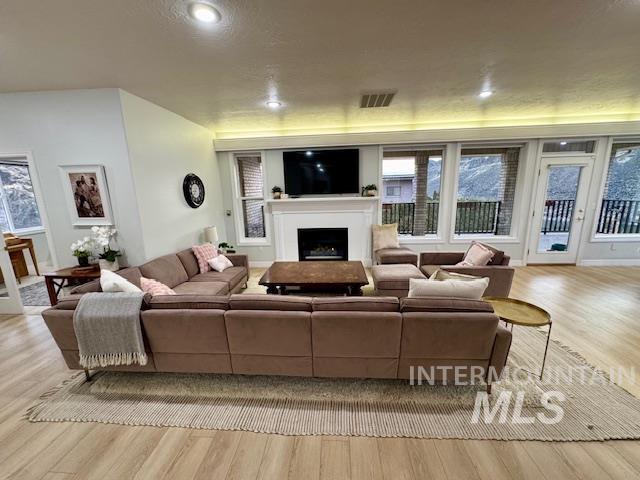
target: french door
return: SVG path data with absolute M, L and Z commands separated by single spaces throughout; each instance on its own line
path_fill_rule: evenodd
M 593 160 L 592 156 L 543 157 L 535 199 L 531 233 L 527 263 L 532 264 L 540 263 L 549 264 L 576 264 L 578 249 L 583 227 Z

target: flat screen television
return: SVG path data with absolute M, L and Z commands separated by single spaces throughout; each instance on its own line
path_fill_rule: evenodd
M 285 185 L 285 192 L 290 195 L 345 194 L 360 194 L 359 167 L 359 149 L 343 149 L 341 150 L 321 150 L 285 151 L 283 154 Z

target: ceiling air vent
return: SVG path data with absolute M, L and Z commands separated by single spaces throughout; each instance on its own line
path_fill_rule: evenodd
M 396 91 L 388 91 L 386 92 L 370 93 L 366 93 L 362 95 L 360 103 L 360 108 L 372 108 L 385 107 L 389 106 L 395 95 Z

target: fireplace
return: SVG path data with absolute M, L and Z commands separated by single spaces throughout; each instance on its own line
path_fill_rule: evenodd
M 348 260 L 348 228 L 305 228 L 303 229 L 298 229 L 298 252 L 300 261 L 325 260 Z

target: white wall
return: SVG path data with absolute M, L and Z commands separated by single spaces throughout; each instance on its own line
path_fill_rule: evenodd
M 226 236 L 222 208 L 222 197 L 219 167 L 213 147 L 213 137 L 210 131 L 167 110 L 121 90 L 120 95 L 132 174 L 135 187 L 146 257 L 148 259 L 183 249 L 202 241 L 202 232 L 206 226 L 217 225 L 221 240 Z M 183 179 L 187 173 L 194 173 L 201 178 L 205 186 L 205 199 L 203 205 L 196 209 L 191 208 L 185 201 L 182 190 Z
M 136 213 L 138 209 L 134 186 L 130 173 L 128 155 L 120 105 L 120 95 L 118 89 L 96 89 L 47 92 L 0 94 L 0 153 L 22 154 L 31 152 L 35 165 L 45 209 L 49 219 L 49 229 L 55 248 L 54 254 L 60 267 L 76 264 L 69 249 L 70 243 L 87 234 L 87 228 L 73 227 L 66 204 L 58 166 L 63 165 L 104 164 L 115 223 L 119 230 L 119 241 L 126 251 L 126 260 L 133 265 L 144 260 L 144 248 L 140 223 Z

